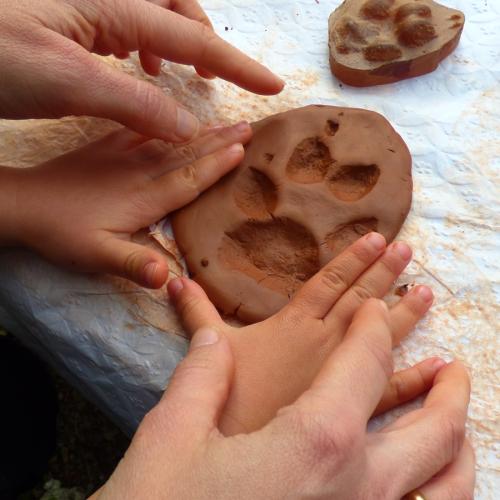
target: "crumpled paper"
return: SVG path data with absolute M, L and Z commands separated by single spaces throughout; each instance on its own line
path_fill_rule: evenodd
M 153 79 L 142 74 L 137 59 L 121 62 L 108 57 L 104 61 L 140 78 L 151 80 L 196 113 L 206 124 L 227 123 L 242 119 L 256 120 L 273 113 L 310 103 L 363 107 L 383 113 L 408 143 L 413 156 L 415 185 L 413 209 L 399 237 L 413 246 L 415 259 L 395 287 L 423 283 L 431 285 L 437 298 L 433 310 L 396 352 L 396 365 L 400 368 L 433 355 L 462 359 L 471 370 L 472 394 L 468 431 L 477 452 L 477 499 L 496 499 L 500 490 L 499 436 L 500 432 L 498 341 L 500 282 L 500 228 L 498 179 L 500 158 L 500 33 L 500 2 L 491 0 L 459 0 L 442 2 L 466 12 L 466 24 L 459 48 L 432 74 L 396 84 L 360 90 L 341 85 L 329 73 L 327 46 L 327 17 L 340 1 L 312 0 L 291 1 L 279 0 L 208 0 L 203 3 L 220 35 L 271 67 L 288 81 L 286 90 L 277 97 L 259 97 L 220 81 L 210 82 L 198 78 L 190 68 L 165 63 L 160 77 Z M 175 366 L 186 352 L 186 336 L 163 290 L 152 292 L 115 278 L 75 275 L 54 267 L 28 251 L 0 250 L 0 322 L 61 372 L 129 433 L 133 431 L 146 411 L 157 401 Z M 85 144 L 116 128 L 116 124 L 89 118 L 69 118 L 57 121 L 44 120 L 15 122 L 0 121 L 0 164 L 21 167 L 30 166 Z M 185 273 L 165 221 L 151 228 L 152 236 L 170 252 L 173 274 Z M 379 425 L 395 417 L 395 412 L 374 423 Z M 389 301 L 398 299 L 391 293 Z

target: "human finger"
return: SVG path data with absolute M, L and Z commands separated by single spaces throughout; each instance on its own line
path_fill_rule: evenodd
M 418 492 L 427 500 L 457 500 L 461 499 L 466 500 L 472 500 L 474 496 L 475 476 L 475 458 L 474 451 L 469 441 L 466 439 L 456 459 L 436 475 L 428 482 L 418 488 Z M 403 500 L 410 500 L 412 497 L 405 496 Z
M 280 92 L 284 85 L 283 81 L 261 64 L 247 56 L 214 33 L 207 25 L 187 18 L 177 13 L 153 4 L 146 4 L 147 8 L 138 11 L 134 20 L 138 31 L 137 38 L 141 43 L 140 49 L 149 51 L 159 57 L 178 63 L 192 65 L 203 68 L 207 71 L 252 92 L 269 95 Z
M 187 438 L 191 441 L 197 438 L 204 440 L 216 429 L 220 414 L 227 400 L 234 370 L 233 356 L 227 338 L 220 332 L 212 328 L 202 328 L 194 334 L 187 357 L 178 365 L 160 402 L 154 410 L 154 418 L 162 420 L 162 415 L 166 412 L 169 417 L 164 423 L 172 428 L 187 430 Z
M 188 18 L 199 22 L 207 26 L 208 28 L 213 30 L 212 24 L 205 12 L 196 0 L 184 0 L 180 1 L 176 0 L 156 0 L 151 2 L 163 7 L 168 8 Z M 216 77 L 204 68 L 196 65 L 195 69 L 199 76 L 206 79 L 212 79 Z
M 217 77 L 216 76 L 202 67 L 198 66 L 196 66 L 195 69 L 198 75 L 203 78 L 206 79 L 214 79 Z
M 182 207 L 196 198 L 205 190 L 240 163 L 244 154 L 243 146 L 238 143 L 225 148 L 221 149 L 194 162 L 167 173 L 153 180 L 151 185 L 145 195 L 151 203 L 165 214 Z
M 427 482 L 436 474 L 455 460 L 463 445 L 465 434 L 465 425 L 470 394 L 470 384 L 467 372 L 461 363 L 453 362 L 441 369 L 436 376 L 432 387 L 424 402 L 423 408 L 410 412 L 382 430 L 383 436 L 383 446 L 380 445 L 381 440 L 375 436 L 369 451 L 372 460 L 379 464 L 380 474 L 389 474 L 395 470 L 399 470 L 399 474 L 394 477 L 392 486 L 395 494 L 401 496 Z M 397 467 L 402 463 L 406 464 L 403 469 Z
M 152 76 L 158 76 L 160 73 L 162 59 L 148 51 L 143 50 L 139 50 L 139 59 L 142 67 L 146 73 Z
M 202 327 L 213 327 L 224 323 L 220 315 L 202 288 L 195 282 L 187 278 L 182 277 L 170 281 L 167 286 L 170 298 L 173 302 L 182 322 L 190 335 Z
M 131 54 L 127 51 L 119 51 L 114 53 L 114 56 L 119 59 L 127 59 L 130 55 Z
M 144 157 L 154 160 L 156 163 L 156 175 L 161 175 L 166 172 L 173 170 L 212 154 L 235 143 L 244 144 L 250 140 L 252 133 L 251 128 L 247 122 L 242 122 L 233 126 L 215 130 L 197 137 L 194 141 L 184 144 L 174 145 L 157 141 L 151 141 L 139 147 L 136 152 Z
M 96 258 L 99 262 L 96 265 L 99 271 L 123 277 L 148 288 L 160 288 L 165 282 L 168 276 L 168 266 L 163 256 L 158 252 L 145 246 L 132 242 L 113 237 L 105 236 L 102 241 L 97 249 L 96 247 Z
M 350 422 L 350 426 L 361 433 L 383 395 L 389 379 L 392 374 L 392 342 L 388 307 L 382 300 L 370 299 L 359 308 L 343 341 L 330 356 L 308 390 L 298 399 L 297 404 L 313 414 L 321 415 L 333 422 L 337 419 Z
M 197 21 L 203 24 L 212 29 L 213 27 L 211 22 L 205 12 L 200 5 L 196 0 L 171 0 L 169 3 L 170 8 L 175 12 L 193 20 Z
M 373 417 L 383 413 L 414 399 L 430 389 L 435 376 L 442 367 L 446 365 L 446 362 L 439 358 L 430 358 L 419 363 L 407 369 L 394 373 L 390 379 L 383 395 L 373 414 Z
M 410 248 L 405 243 L 397 242 L 388 246 L 383 253 L 346 291 L 339 299 L 325 318 L 326 323 L 333 321 L 337 324 L 340 322 L 347 328 L 355 312 L 364 301 L 371 297 L 382 298 L 388 291 L 394 282 L 410 261 L 412 253 Z
M 61 116 L 69 114 L 97 116 L 114 120 L 148 137 L 155 137 L 172 142 L 184 142 L 196 136 L 199 129 L 199 123 L 196 117 L 183 108 L 173 99 L 165 94 L 157 87 L 151 83 L 139 80 L 106 64 L 95 58 L 82 47 L 57 34 L 52 34 L 48 43 L 52 44 L 55 51 L 68 53 L 68 64 L 73 69 L 69 74 L 52 81 L 51 92 L 60 94 L 61 108 L 58 114 L 55 108 L 53 112 Z M 81 75 L 92 74 L 92 78 L 82 82 Z M 70 43 L 71 50 L 67 49 Z
M 431 288 L 421 285 L 414 288 L 400 300 L 397 304 L 392 307 L 390 316 L 393 335 L 394 345 L 397 345 L 407 334 L 411 332 L 418 322 L 427 312 L 430 308 L 433 302 L 433 294 Z
M 125 127 L 115 130 L 92 143 L 88 143 L 90 148 L 95 149 L 97 147 L 105 148 L 108 152 L 111 149 L 119 151 L 126 151 L 135 148 L 148 141 L 151 139 Z
M 297 309 L 301 311 L 308 316 L 319 319 L 323 319 L 339 299 L 350 287 L 358 277 L 364 271 L 379 257 L 385 248 L 385 240 L 383 236 L 377 233 L 370 233 L 355 242 L 329 263 L 301 287 L 287 307 Z

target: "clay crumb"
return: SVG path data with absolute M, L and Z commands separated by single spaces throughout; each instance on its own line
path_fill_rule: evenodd
M 396 288 L 394 292 L 394 293 L 396 296 L 403 297 L 408 293 L 410 288 L 410 284 L 407 283 L 397 287 Z
M 334 136 L 338 131 L 339 127 L 339 124 L 333 120 L 327 120 L 325 127 L 325 131 L 326 135 L 330 136 Z

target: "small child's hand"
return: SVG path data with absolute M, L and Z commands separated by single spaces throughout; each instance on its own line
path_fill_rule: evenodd
M 188 331 L 193 333 L 202 327 L 213 327 L 228 336 L 235 359 L 235 374 L 230 395 L 220 422 L 221 428 L 227 435 L 252 431 L 260 428 L 274 417 L 279 409 L 294 402 L 297 397 L 307 389 L 329 355 L 342 341 L 357 310 L 369 297 L 383 297 L 411 259 L 411 249 L 403 243 L 393 243 L 386 248 L 385 239 L 380 234 L 372 233 L 360 239 L 322 269 L 303 286 L 289 304 L 272 317 L 262 322 L 241 328 L 234 328 L 224 322 L 201 288 L 196 283 L 185 278 L 169 281 L 168 290 Z M 444 365 L 440 359 L 431 359 L 394 375 L 375 413 L 380 413 L 409 400 L 430 388 L 435 374 Z M 410 332 L 432 304 L 433 297 L 431 289 L 419 285 L 406 295 L 391 311 L 395 345 Z
M 15 191 L 15 208 L 9 211 L 12 215 L 5 225 L 10 234 L 0 236 L 0 242 L 29 246 L 51 261 L 78 271 L 112 273 L 132 280 L 144 286 L 157 288 L 166 282 L 168 267 L 164 257 L 154 250 L 133 242 L 132 237 L 135 233 L 190 202 L 239 163 L 243 156 L 243 145 L 251 136 L 251 127 L 244 122 L 235 126 L 206 132 L 189 144 L 175 146 L 156 140 L 151 140 L 125 129 L 113 133 L 100 140 L 80 149 L 33 168 L 23 169 L 0 168 L 0 185 L 4 185 L 8 195 Z

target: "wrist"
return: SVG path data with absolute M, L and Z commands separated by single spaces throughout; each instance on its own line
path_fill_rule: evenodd
M 19 196 L 21 169 L 0 166 L 0 246 L 13 246 L 21 243 L 19 236 L 21 229 L 19 225 Z

